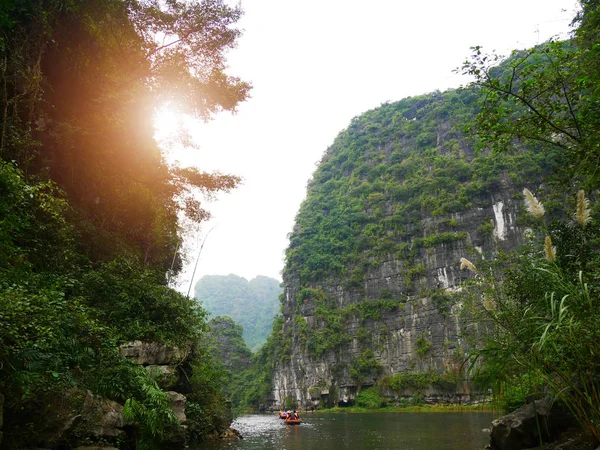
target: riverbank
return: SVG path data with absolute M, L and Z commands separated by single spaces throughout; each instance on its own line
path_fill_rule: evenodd
M 338 407 L 309 411 L 316 413 L 339 413 L 343 412 L 348 413 L 367 413 L 390 412 L 425 412 L 429 413 L 438 412 L 495 412 L 495 410 L 491 404 L 480 404 L 478 405 L 433 405 L 411 406 L 390 406 L 374 409 L 355 406 L 351 407 Z

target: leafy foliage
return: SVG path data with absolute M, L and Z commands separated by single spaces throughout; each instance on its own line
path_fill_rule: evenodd
M 273 371 L 277 363 L 289 357 L 291 342 L 282 334 L 283 316 L 277 316 L 274 322 L 272 331 L 265 344 L 253 355 L 250 366 L 240 372 L 234 372 L 228 388 L 234 408 L 239 411 L 262 411 L 266 408 L 271 392 Z
M 597 378 L 600 368 L 596 366 L 598 319 L 598 245 L 597 206 L 591 209 L 583 189 L 570 200 L 565 200 L 564 193 L 571 193 L 574 185 L 595 190 L 599 184 L 598 171 L 599 151 L 598 126 L 600 119 L 598 79 L 599 54 L 597 40 L 599 27 L 600 7 L 597 1 L 581 1 L 582 10 L 574 22 L 578 27 L 569 42 L 549 42 L 525 52 L 516 52 L 498 68 L 493 68 L 501 58 L 496 55 L 487 55 L 477 46 L 471 59 L 464 64 L 463 71 L 475 76 L 474 85 L 483 90 L 485 98 L 474 129 L 486 143 L 501 151 L 510 143 L 518 140 L 524 143 L 542 142 L 545 151 L 556 159 L 557 177 L 554 181 L 563 192 L 563 200 L 553 214 L 546 214 L 531 192 L 526 191 L 529 212 L 534 216 L 528 223 L 538 231 L 520 254 L 508 257 L 480 270 L 473 288 L 477 293 L 476 304 L 483 310 L 487 320 L 495 325 L 486 343 L 477 354 L 483 365 L 477 367 L 484 380 L 494 385 L 496 394 L 507 407 L 517 406 L 518 401 L 550 392 L 564 403 L 596 442 L 600 442 L 600 432 L 598 428 L 600 396 Z
M 472 57 L 463 64 L 463 72 L 475 77 L 473 85 L 483 90 L 485 96 L 475 129 L 485 144 L 497 150 L 503 151 L 516 139 L 528 144 L 539 141 L 548 152 L 553 152 L 561 162 L 555 167 L 563 183 L 574 177 L 579 178 L 589 188 L 596 188 L 599 182 L 598 171 L 599 149 L 597 135 L 599 122 L 598 106 L 599 102 L 596 41 L 593 41 L 598 25 L 598 5 L 594 2 L 583 2 L 585 13 L 579 18 L 581 25 L 572 40 L 565 42 L 552 41 L 525 51 L 515 51 L 508 60 L 501 63 L 502 56 L 485 54 L 481 47 L 474 47 Z
M 386 402 L 379 394 L 376 389 L 370 388 L 360 391 L 355 399 L 355 405 L 361 407 L 366 408 L 372 410 L 381 408 L 386 406 Z
M 352 363 L 350 370 L 350 377 L 356 382 L 359 387 L 363 385 L 367 378 L 371 377 L 375 377 L 383 370 L 383 366 L 375 359 L 374 354 L 372 350 L 366 350 Z
M 431 386 L 444 389 L 455 389 L 460 380 L 461 375 L 461 371 L 448 371 L 441 374 L 431 371 L 424 372 L 404 372 L 384 377 L 381 381 L 381 385 L 390 388 L 398 394 L 404 394 L 408 391 L 417 392 L 421 392 L 425 389 Z

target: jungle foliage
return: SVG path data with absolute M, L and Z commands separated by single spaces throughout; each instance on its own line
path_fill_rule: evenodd
M 273 373 L 276 363 L 290 353 L 289 343 L 283 339 L 282 327 L 283 321 L 281 316 L 277 316 L 274 321 L 271 333 L 265 342 L 256 353 L 252 354 L 245 345 L 241 335 L 241 328 L 228 318 L 229 325 L 220 324 L 218 332 L 214 334 L 220 342 L 229 342 L 230 350 L 222 358 L 226 368 L 227 382 L 223 389 L 226 398 L 231 401 L 235 412 L 252 412 L 263 411 L 269 406 L 268 401 L 271 393 Z M 218 352 L 223 352 L 220 344 Z M 222 318 L 217 319 L 221 321 L 226 321 Z
M 182 212 L 197 223 L 209 216 L 205 207 L 191 195 L 194 190 L 210 193 L 234 188 L 239 178 L 167 166 L 153 137 L 152 110 L 166 102 L 207 119 L 219 111 L 231 110 L 247 96 L 249 85 L 224 73 L 224 52 L 235 45 L 239 32 L 234 26 L 242 11 L 218 0 L 157 2 L 153 1 L 41 1 L 4 0 L 0 13 L 0 393 L 5 399 L 3 448 L 43 447 L 45 407 L 73 387 L 124 403 L 126 413 L 138 427 L 130 440 L 114 443 L 123 447 L 159 448 L 173 426 L 173 418 L 164 393 L 144 370 L 119 357 L 118 345 L 136 338 L 178 345 L 193 343 L 197 345 L 196 378 L 204 393 L 191 399 L 209 429 L 218 428 L 221 414 L 210 413 L 221 399 L 211 361 L 198 346 L 206 329 L 206 314 L 196 303 L 167 287 L 167 276 L 180 270 L 178 212 Z

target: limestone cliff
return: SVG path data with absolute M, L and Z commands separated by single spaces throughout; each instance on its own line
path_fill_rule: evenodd
M 294 402 L 299 408 L 351 403 L 359 388 L 376 384 L 384 395 L 399 402 L 403 397 L 440 402 L 475 402 L 461 366 L 468 346 L 467 338 L 477 327 L 463 307 L 460 285 L 470 274 L 459 269 L 461 256 L 476 261 L 520 246 L 528 222 L 523 213 L 520 193 L 524 187 L 536 189 L 544 178 L 548 163 L 539 148 L 511 148 L 500 154 L 492 154 L 479 146 L 464 130 L 477 113 L 477 91 L 447 91 L 385 104 L 354 119 L 348 128 L 340 133 L 321 161 L 308 187 L 307 197 L 299 211 L 286 254 L 284 277 L 283 324 L 273 381 L 272 407 L 279 407 Z

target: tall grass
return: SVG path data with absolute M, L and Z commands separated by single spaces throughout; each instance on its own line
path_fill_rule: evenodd
M 573 415 L 596 442 L 600 443 L 600 261 L 598 250 L 599 234 L 590 212 L 589 202 L 581 191 L 577 195 L 577 211 L 566 220 L 545 220 L 542 204 L 528 190 L 525 194 L 526 208 L 539 223 L 538 232 L 533 233 L 529 243 L 518 253 L 498 256 L 494 262 L 485 266 L 485 261 L 477 262 L 478 270 L 468 284 L 484 323 L 489 325 L 486 329 L 484 342 L 472 354 L 471 372 L 483 383 L 492 387 L 495 396 L 502 401 L 514 391 L 517 380 L 529 380 L 529 386 L 525 386 L 522 401 L 550 394 L 569 408 Z

